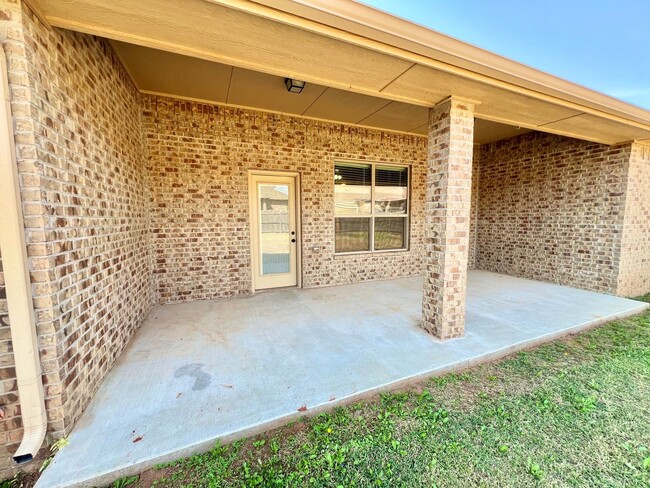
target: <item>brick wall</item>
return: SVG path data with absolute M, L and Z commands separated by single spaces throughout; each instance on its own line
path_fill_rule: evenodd
M 47 276 L 39 275 L 35 281 L 46 281 L 45 289 L 35 285 L 36 300 L 53 300 L 51 322 L 41 315 L 39 325 L 57 336 L 58 385 L 47 385 L 51 406 L 63 405 L 63 430 L 67 430 L 79 416 L 103 377 L 135 331 L 150 308 L 151 296 L 146 205 L 147 193 L 144 150 L 140 128 L 139 94 L 107 42 L 93 37 L 60 30 L 48 30 L 28 14 L 25 23 L 33 51 L 35 104 L 38 109 L 36 135 L 38 165 L 42 176 L 37 201 L 26 194 L 25 215 L 40 222 L 38 233 L 30 233 L 28 249 L 35 269 L 47 269 Z
M 541 133 L 531 133 L 482 146 L 479 157 L 479 182 L 477 268 L 603 292 L 616 293 L 622 222 L 625 206 L 626 169 L 630 154 L 630 146 L 613 147 Z
M 426 138 L 379 131 L 262 112 L 150 96 L 144 99 L 144 125 L 149 155 L 149 171 L 152 195 L 152 224 L 155 281 L 159 302 L 213 298 L 249 293 L 251 289 L 248 170 L 284 170 L 300 172 L 302 189 L 301 201 L 302 223 L 302 283 L 305 288 L 421 274 L 422 263 L 422 240 Z M 334 162 L 337 158 L 406 163 L 412 165 L 410 251 L 334 256 Z
M 44 373 L 50 436 L 56 437 L 67 434 L 94 394 L 100 383 L 149 310 L 152 303 L 151 272 L 147 220 L 147 189 L 139 94 L 107 42 L 93 37 L 56 29 L 52 30 L 41 24 L 27 7 L 15 1 L 3 3 L 0 15 L 0 38 L 7 49 L 22 196 L 40 350 Z M 9 476 L 13 467 L 9 458 L 22 436 L 19 417 L 5 415 L 2 435 L 8 437 L 0 464 L 0 476 Z M 0 379 L 6 391 L 1 407 L 14 414 L 13 360 L 4 354 Z M 8 341 L 7 326 L 0 326 L 1 340 Z
M 472 160 L 471 198 L 469 242 L 468 269 L 476 269 L 477 261 L 478 224 L 480 190 L 479 186 L 480 176 L 480 159 L 481 151 L 480 146 L 474 146 Z
M 625 218 L 623 229 L 617 293 L 623 296 L 639 296 L 650 292 L 650 147 L 634 144 L 632 148 L 629 164 L 626 187 Z

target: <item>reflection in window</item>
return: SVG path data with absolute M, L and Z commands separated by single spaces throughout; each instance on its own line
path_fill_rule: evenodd
M 376 166 L 375 171 L 375 213 L 406 214 L 407 210 L 408 186 L 408 168 L 398 167 Z
M 258 190 L 259 200 L 260 249 L 263 275 L 290 273 L 290 257 L 291 247 L 289 233 L 289 185 L 259 184 Z
M 335 221 L 335 252 L 342 252 L 367 251 L 370 249 L 369 244 L 370 240 L 369 236 L 370 222 L 370 218 L 336 218 Z
M 375 250 L 402 249 L 406 247 L 405 235 L 406 227 L 406 218 L 397 218 L 375 217 L 374 234 L 374 242 Z
M 371 166 L 367 164 L 360 164 L 346 163 L 335 165 L 335 213 L 338 215 L 367 215 L 371 213 Z

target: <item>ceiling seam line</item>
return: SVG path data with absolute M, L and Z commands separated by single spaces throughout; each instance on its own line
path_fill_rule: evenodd
M 418 64 L 414 62 L 414 63 L 401 73 L 393 79 L 384 85 L 384 86 L 377 92 L 382 93 L 384 89 L 385 89 L 393 83 L 398 79 L 409 71 L 417 65 Z
M 325 87 L 325 88 L 309 105 L 306 109 L 299 114 L 301 115 L 305 115 L 306 112 L 322 97 L 325 92 L 329 90 L 330 87 Z
M 365 120 L 383 109 L 394 102 L 392 101 L 388 101 L 388 103 L 387 103 L 376 110 L 365 116 L 357 122 L 354 123 L 356 124 L 360 124 Z
M 231 94 L 232 80 L 234 72 L 235 67 L 233 66 L 231 66 L 231 68 L 228 86 L 226 101 L 226 103 L 229 103 L 230 95 Z
M 427 123 L 423 124 L 422 124 L 415 127 L 407 131 L 408 132 L 412 132 L 422 127 L 425 127 L 429 124 Z
M 541 127 L 563 121 L 586 114 L 586 112 L 580 112 L 580 113 L 561 118 L 560 119 L 544 123 L 537 126 L 537 127 Z

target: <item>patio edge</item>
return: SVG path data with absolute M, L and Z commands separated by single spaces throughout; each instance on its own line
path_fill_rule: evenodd
M 637 315 L 650 308 L 650 303 L 638 302 L 638 305 L 626 310 L 558 330 L 468 359 L 464 359 L 371 388 L 360 391 L 310 408 L 304 412 L 295 412 L 216 437 L 212 437 L 138 462 L 106 471 L 95 476 L 67 484 L 45 484 L 38 481 L 35 488 L 77 488 L 100 487 L 109 485 L 118 479 L 139 474 L 158 465 L 175 461 L 179 459 L 206 452 L 213 448 L 218 440 L 222 446 L 239 440 L 261 434 L 305 417 L 312 417 L 338 407 L 361 401 L 378 394 L 405 388 L 426 379 L 454 372 L 462 371 L 476 366 L 498 360 L 520 351 L 530 349 L 561 338 L 589 330 L 613 321 Z

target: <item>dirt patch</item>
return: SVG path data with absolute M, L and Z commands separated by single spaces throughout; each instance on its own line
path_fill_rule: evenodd
M 33 488 L 35 485 L 40 475 L 38 471 L 30 473 L 20 473 L 16 479 L 16 484 L 7 485 L 13 488 Z M 5 485 L 0 485 L 1 486 Z
M 301 435 L 309 429 L 309 425 L 303 421 L 296 421 L 289 424 L 247 440 L 242 444 L 238 459 L 233 465 L 234 470 L 240 466 L 240 460 L 251 458 L 267 459 L 274 455 L 271 446 L 273 441 L 281 443 L 285 440 L 293 436 Z M 265 441 L 263 445 L 255 447 L 255 443 L 261 440 Z M 284 446 L 277 445 L 278 448 L 284 448 Z
M 138 488 L 148 488 L 154 485 L 156 481 L 162 478 L 166 478 L 174 472 L 174 467 L 166 467 L 161 469 L 150 469 L 145 471 L 140 474 L 139 479 L 135 487 Z

